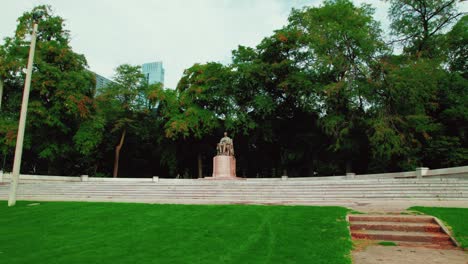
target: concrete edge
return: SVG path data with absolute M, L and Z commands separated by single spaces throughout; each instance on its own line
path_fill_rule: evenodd
M 420 180 L 426 178 L 440 178 L 440 180 L 453 179 L 468 179 L 468 166 L 462 166 L 458 167 L 444 168 L 431 170 L 426 167 L 417 168 L 413 171 L 371 174 L 362 174 L 348 173 L 345 175 L 312 177 L 264 178 L 245 178 L 250 181 L 260 181 L 264 180 L 273 181 L 322 181 L 333 180 L 333 181 L 346 179 L 349 180 L 381 180 L 404 179 L 415 179 Z M 20 174 L 20 180 L 38 180 L 61 181 L 82 181 L 83 177 L 44 175 L 40 175 Z M 152 178 L 105 178 L 89 177 L 85 180 L 92 182 L 111 181 L 155 182 Z M 8 173 L 3 171 L 0 174 L 0 182 L 5 182 L 11 179 L 11 172 Z
M 443 232 L 449 236 L 451 240 L 457 247 L 462 248 L 461 245 L 455 238 L 452 234 L 452 233 L 445 225 L 441 220 L 434 216 L 432 216 L 435 222 L 442 228 Z
M 349 235 L 351 239 L 351 241 L 353 241 L 351 231 L 351 224 L 349 218 L 349 211 L 346 215 L 347 228 L 349 233 Z M 348 209 L 349 210 L 353 210 L 349 208 L 350 207 L 344 207 Z M 354 248 L 354 245 L 353 246 Z

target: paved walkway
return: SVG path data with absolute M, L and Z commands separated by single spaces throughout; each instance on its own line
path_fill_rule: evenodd
M 436 249 L 420 247 L 392 246 L 371 245 L 363 249 L 353 251 L 352 254 L 354 264 L 404 264 L 408 263 L 415 264 L 468 264 L 468 253 L 459 249 Z
M 447 207 L 468 208 L 468 201 L 449 201 L 427 200 L 415 200 L 409 199 L 407 200 L 390 200 L 386 201 L 378 200 L 373 200 L 366 201 L 362 200 L 358 201 L 351 201 L 343 206 L 347 207 L 356 211 L 367 213 L 400 213 L 405 211 L 410 207 L 415 206 L 438 207 Z

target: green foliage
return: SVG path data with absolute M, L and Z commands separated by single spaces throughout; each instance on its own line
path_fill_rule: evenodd
M 23 167 L 37 167 L 43 161 L 49 165 L 40 169 L 58 173 L 74 174 L 78 172 L 73 167 L 54 166 L 75 155 L 72 139 L 81 123 L 87 120 L 94 111 L 92 97 L 93 75 L 86 70 L 87 65 L 84 56 L 73 52 L 69 44 L 70 34 L 64 27 L 64 20 L 52 13 L 50 6 L 38 6 L 31 11 L 23 14 L 18 20 L 18 25 L 14 37 L 5 38 L 4 43 L 0 48 L 0 77 L 4 82 L 4 89 L 0 135 L 2 141 L 6 143 L 6 148 L 14 146 L 11 143 L 14 124 L 18 118 L 23 88 L 24 73 L 29 51 L 28 36 L 32 27 L 32 13 L 38 10 L 43 11 L 43 15 L 38 24 L 38 33 L 27 120 L 26 136 L 25 141 L 30 143 L 25 145 L 27 155 L 31 155 L 32 159 L 25 162 Z
M 128 64 L 124 64 L 118 66 L 115 71 L 116 73 L 113 79 L 113 82 L 105 88 L 103 96 L 104 96 L 111 100 L 115 100 L 119 104 L 119 108 L 126 112 L 134 110 L 140 110 L 145 106 L 141 102 L 139 97 L 145 95 L 144 86 L 145 82 L 144 80 L 144 76 L 141 71 L 141 66 L 133 66 Z
M 383 61 L 383 66 L 379 66 L 384 75 L 377 75 L 373 92 L 375 96 L 373 99 L 375 103 L 372 109 L 376 115 L 370 122 L 371 127 L 369 137 L 373 155 L 388 164 L 392 162 L 397 163 L 404 169 L 413 169 L 425 162 L 424 157 L 428 151 L 426 147 L 445 129 L 444 124 L 440 123 L 438 115 L 441 110 L 440 96 L 441 88 L 446 79 L 446 74 L 437 61 L 425 59 L 413 60 L 394 58 L 388 58 Z M 457 162 L 452 163 L 462 164 Z
M 307 8 L 303 10 L 293 10 L 290 19 L 290 26 L 298 32 L 300 36 L 300 40 L 305 42 L 306 46 L 311 53 L 314 60 L 311 69 L 320 75 L 324 75 L 331 79 L 332 82 L 338 82 L 348 79 L 353 82 L 359 75 L 367 72 L 366 66 L 378 52 L 382 51 L 384 47 L 381 38 L 381 31 L 378 23 L 372 17 L 374 10 L 368 5 L 363 5 L 359 7 L 354 6 L 352 2 L 347 0 L 335 0 L 331 1 L 324 1 L 323 6 Z
M 462 17 L 454 0 L 437 0 L 412 1 L 390 0 L 391 37 L 403 44 L 403 55 L 392 54 L 392 46 L 384 43 L 380 26 L 373 18 L 374 10 L 370 4 L 356 5 L 350 0 L 326 0 L 319 6 L 292 10 L 287 24 L 266 37 L 255 47 L 240 46 L 232 52 L 232 62 L 224 65 L 216 62 L 196 63 L 186 70 L 175 89 L 165 88 L 160 83 L 149 85 L 138 66 L 124 64 L 116 68 L 114 82 L 95 95 L 93 74 L 87 70 L 84 56 L 73 52 L 69 46 L 70 33 L 64 28 L 64 19 L 53 14 L 48 6 L 37 6 L 46 13 L 39 22 L 39 32 L 25 142 L 24 170 L 36 173 L 110 175 L 116 146 L 122 147 L 122 174 L 128 177 L 173 176 L 184 173 L 192 177 L 200 169 L 209 176 L 216 142 L 225 130 L 234 138 L 239 175 L 251 177 L 273 177 L 285 172 L 290 176 L 335 175 L 350 171 L 361 173 L 412 170 L 418 166 L 444 167 L 468 165 L 468 133 L 467 16 Z M 11 163 L 29 45 L 28 38 L 32 24 L 32 12 L 26 12 L 19 21 L 14 37 L 6 38 L 0 49 L 0 79 L 4 84 L 0 122 L 0 150 L 7 164 Z M 201 160 L 202 165 L 197 169 L 197 160 Z
M 465 80 L 468 76 L 468 64 L 467 60 L 468 56 L 468 15 L 464 15 L 457 23 L 447 35 L 447 44 L 448 60 L 450 67 L 451 71 L 455 71 L 465 76 Z
M 382 241 L 378 243 L 379 245 L 386 246 L 396 246 L 398 245 L 394 242 L 390 241 Z
M 352 262 L 349 256 L 352 245 L 345 217 L 348 209 L 337 207 L 214 205 L 164 205 L 150 204 L 42 202 L 33 206 L 27 206 L 32 202 L 20 202 L 12 209 L 2 202 L 0 208 L 0 242 L 2 246 L 2 260 L 8 263 L 109 263 L 201 263 L 206 264 L 217 263 L 287 263 L 348 264 Z M 37 250 L 18 253 L 24 245 Z
M 405 149 L 404 138 L 399 134 L 397 130 L 393 129 L 393 120 L 385 115 L 370 121 L 370 135 L 369 140 L 372 145 L 373 149 L 373 156 L 379 160 L 389 161 L 394 155 L 400 155 L 405 153 Z
M 319 121 L 320 126 L 333 140 L 332 151 L 341 152 L 348 161 L 357 153 L 361 153 L 364 140 L 366 111 L 369 100 L 367 79 L 369 79 L 370 65 L 375 63 L 375 58 L 384 52 L 385 48 L 381 38 L 381 31 L 377 22 L 372 18 L 373 10 L 368 4 L 356 8 L 351 1 L 343 0 L 336 1 L 324 1 L 323 6 L 294 10 L 290 17 L 290 27 L 300 33 L 300 40 L 310 54 L 307 60 L 314 62 L 304 70 L 311 72 L 311 76 L 321 87 L 317 89 L 315 97 L 319 104 L 318 110 L 322 117 Z
M 247 135 L 248 153 L 256 153 L 258 147 L 268 151 L 271 162 L 265 166 L 273 167 L 271 163 L 279 163 L 279 170 L 295 168 L 309 162 L 307 175 L 318 169 L 335 173 L 355 163 L 355 171 L 411 170 L 424 163 L 455 166 L 465 164 L 466 138 L 462 131 L 467 122 L 464 116 L 464 100 L 452 101 L 448 98 L 463 98 L 465 78 L 453 75 L 448 79 L 440 56 L 447 47 L 452 47 L 451 58 L 461 58 L 463 54 L 455 45 L 462 42 L 463 30 L 455 28 L 451 37 L 446 38 L 439 32 L 451 22 L 441 22 L 442 17 L 454 20 L 458 13 L 451 2 L 441 8 L 431 3 L 426 8 L 436 8 L 428 19 L 431 41 L 438 41 L 437 50 L 437 59 L 415 59 L 411 57 L 391 55 L 382 40 L 380 25 L 372 18 L 374 10 L 370 5 L 355 6 L 350 0 L 325 1 L 321 7 L 309 7 L 292 11 L 288 25 L 266 38 L 255 48 L 240 46 L 233 52 L 233 63 L 225 67 L 216 63 L 195 65 L 186 71 L 179 84 L 177 92 L 170 92 L 172 98 L 168 98 L 166 113 L 166 136 L 172 138 L 193 136 L 200 139 L 220 127 Z M 401 1 L 392 1 L 393 29 L 397 30 L 398 23 L 408 23 L 410 17 L 418 17 L 417 11 L 405 9 L 406 14 L 395 14 L 397 4 L 406 8 L 409 3 Z M 455 123 L 461 127 L 456 135 L 444 136 Z M 338 167 L 326 169 L 323 163 L 340 162 Z M 434 163 L 429 154 L 433 151 L 441 161 Z M 422 48 L 429 50 L 428 39 Z M 452 114 L 453 122 L 448 122 L 447 116 Z M 451 45 L 441 43 L 448 38 Z M 415 46 L 417 41 L 415 36 L 411 41 Z M 301 138 L 291 139 L 291 133 Z M 420 29 L 418 23 L 412 30 Z M 463 27 L 461 21 L 456 27 Z
M 399 38 L 404 43 L 406 52 L 420 56 L 436 58 L 439 53 L 441 32 L 457 18 L 462 14 L 457 8 L 458 0 L 387 0 L 391 5 L 389 15 L 391 22 L 391 27 L 393 35 Z
M 431 138 L 428 143 L 424 153 L 422 155 L 425 159 L 425 164 L 432 164 L 438 167 L 451 167 L 458 166 L 462 164 L 466 164 L 468 160 L 468 148 L 464 147 L 460 141 L 460 137 L 448 136 L 436 136 L 438 137 Z
M 1 118 L 0 116 L 0 135 L 4 135 L 0 138 L 1 146 L 1 153 L 6 154 L 10 148 L 14 147 L 16 142 L 16 138 L 18 126 L 17 122 L 15 122 L 9 119 L 2 116 Z
M 98 145 L 101 143 L 105 126 L 103 118 L 99 116 L 95 116 L 94 118 L 86 121 L 81 124 L 77 132 L 73 138 L 76 148 L 80 153 L 84 155 L 88 155 L 97 149 Z
M 114 81 L 102 90 L 100 95 L 97 96 L 96 100 L 98 104 L 96 116 L 97 124 L 93 127 L 85 127 L 84 129 L 89 130 L 85 133 L 96 135 L 92 143 L 88 142 L 88 145 L 96 146 L 101 143 L 103 129 L 106 129 L 110 140 L 105 144 L 112 144 L 106 148 L 109 150 L 115 146 L 117 155 L 114 160 L 114 170 L 113 174 L 116 178 L 118 174 L 117 168 L 120 160 L 118 156 L 128 134 L 133 134 L 138 136 L 147 140 L 151 136 L 147 135 L 149 131 L 146 123 L 142 121 L 150 116 L 153 109 L 158 100 L 158 94 L 160 94 L 162 89 L 162 84 L 157 84 L 149 85 L 141 71 L 140 66 L 133 66 L 128 64 L 124 64 L 117 67 L 115 71 Z
M 468 80 L 457 73 L 448 73 L 439 86 L 439 101 L 441 112 L 439 118 L 451 131 L 455 132 L 454 135 L 458 136 L 462 140 L 466 142 L 468 137 L 466 133 L 468 130 Z
M 153 94 L 156 90 L 160 89 L 160 85 L 154 85 L 150 86 L 146 82 L 139 66 L 133 66 L 128 64 L 124 64 L 117 67 L 113 82 L 103 89 L 96 99 L 100 116 L 99 118 L 104 119 L 107 124 L 111 124 L 110 130 L 112 133 L 117 132 L 119 135 L 123 130 L 135 128 L 135 119 L 139 113 L 148 114 L 151 107 L 150 101 L 154 101 Z
M 189 136 L 193 136 L 200 140 L 203 136 L 211 133 L 220 126 L 219 119 L 227 119 L 231 111 L 229 103 L 229 96 L 227 91 L 226 82 L 228 72 L 223 65 L 216 63 L 209 63 L 204 65 L 197 64 L 186 70 L 175 91 L 166 91 L 162 94 L 165 108 L 163 112 L 164 117 L 167 118 L 165 129 L 166 137 L 173 139 L 181 136 L 185 138 Z

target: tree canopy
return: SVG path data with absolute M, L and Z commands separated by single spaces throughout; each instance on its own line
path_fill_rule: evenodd
M 20 17 L 15 35 L 6 39 L 0 49 L 0 79 L 4 85 L 0 121 L 0 149 L 5 162 L 2 166 L 8 171 L 11 162 L 29 43 L 27 39 L 31 25 L 31 13 L 38 8 L 47 12 L 39 24 L 38 48 L 34 68 L 23 171 L 34 173 L 88 174 L 100 176 L 147 177 L 154 175 L 165 177 L 200 177 L 210 175 L 215 146 L 225 130 L 234 138 L 239 175 L 246 177 L 275 177 L 286 173 L 292 177 L 342 174 L 346 172 L 366 173 L 411 170 L 419 166 L 442 167 L 468 165 L 468 145 L 467 18 L 458 9 L 458 0 L 390 0 L 391 42 L 386 44 L 381 26 L 374 18 L 374 9 L 368 4 L 357 5 L 349 0 L 326 0 L 319 6 L 292 10 L 286 25 L 267 36 L 255 47 L 238 46 L 232 53 L 232 62 L 223 64 L 217 62 L 197 63 L 185 70 L 176 88 L 164 88 L 162 84 L 148 84 L 138 66 L 125 64 L 116 67 L 113 83 L 96 93 L 92 74 L 88 71 L 84 56 L 73 52 L 69 44 L 69 33 L 65 28 L 63 19 L 53 14 L 49 6 L 40 6 Z
M 93 95 L 94 83 L 92 74 L 86 70 L 87 64 L 85 57 L 72 51 L 69 43 L 70 39 L 69 33 L 64 26 L 64 20 L 60 17 L 53 14 L 49 6 L 38 6 L 18 19 L 18 25 L 14 36 L 6 38 L 0 49 L 0 78 L 4 83 L 4 90 L 0 121 L 0 141 L 3 155 L 12 156 L 12 148 L 16 141 L 16 133 L 25 74 L 23 70 L 26 66 L 29 48 L 28 34 L 32 28 L 32 14 L 38 10 L 43 10 L 43 16 L 38 23 L 39 29 L 38 33 L 29 104 L 25 143 L 25 161 L 24 166 L 33 171 L 44 165 L 49 173 L 70 173 L 77 165 L 74 159 L 78 153 L 72 139 L 81 123 L 85 121 L 93 115 L 94 109 Z

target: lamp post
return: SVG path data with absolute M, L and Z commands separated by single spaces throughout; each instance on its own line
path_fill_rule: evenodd
M 13 169 L 12 176 L 10 186 L 10 191 L 9 195 L 8 206 L 14 206 L 16 203 L 16 196 L 20 172 L 22 154 L 24 137 L 25 127 L 27 112 L 29 97 L 33 63 L 34 57 L 37 34 L 38 25 L 38 21 L 41 16 L 42 18 L 42 11 L 37 11 L 33 13 L 33 29 L 31 39 L 29 55 L 25 82 L 20 115 L 15 151 Z

